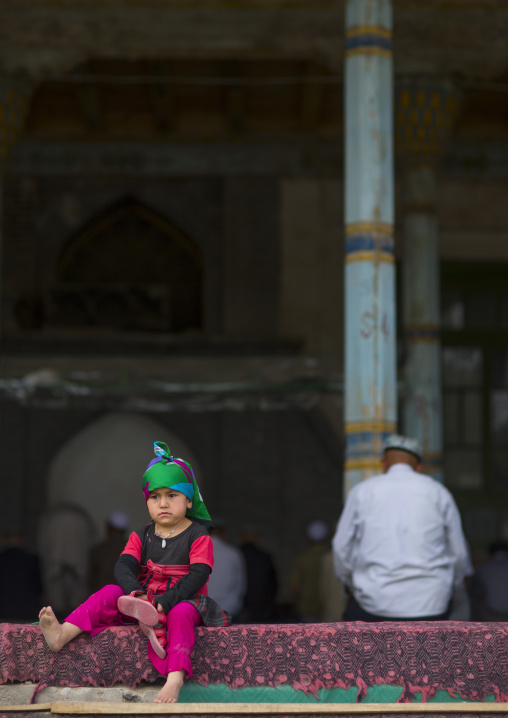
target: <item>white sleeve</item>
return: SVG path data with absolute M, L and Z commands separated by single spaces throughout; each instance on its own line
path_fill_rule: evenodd
M 353 550 L 358 524 L 358 516 L 357 509 L 356 492 L 353 490 L 349 495 L 338 523 L 336 532 L 332 541 L 332 545 L 334 565 L 335 572 L 340 581 L 346 586 L 352 586 L 353 556 Z

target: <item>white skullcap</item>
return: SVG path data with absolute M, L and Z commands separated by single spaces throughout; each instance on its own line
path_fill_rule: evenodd
M 130 517 L 124 512 L 120 510 L 115 510 L 109 514 L 107 521 L 114 528 L 118 530 L 124 530 L 128 528 L 130 521 Z
M 388 436 L 384 443 L 384 451 L 392 449 L 405 451 L 414 455 L 421 461 L 422 459 L 422 447 L 420 441 L 416 439 L 403 436 L 401 435 L 393 434 Z
M 321 542 L 326 540 L 328 536 L 329 532 L 328 525 L 324 521 L 320 520 L 313 520 L 307 527 L 307 535 L 310 540 L 316 542 Z

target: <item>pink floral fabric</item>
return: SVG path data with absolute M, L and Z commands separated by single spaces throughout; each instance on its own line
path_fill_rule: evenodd
M 292 686 L 297 690 L 316 695 L 319 689 L 358 687 L 358 701 L 364 697 L 369 686 L 386 684 L 403 686 L 402 702 L 410 701 L 415 694 L 421 692 L 425 701 L 433 697 L 437 690 L 445 690 L 464 699 L 481 700 L 493 694 L 496 701 L 508 701 L 508 623 L 422 622 L 369 624 L 356 622 L 334 624 L 260 625 L 196 628 L 197 639 L 192 659 L 194 676 L 189 680 L 203 685 L 226 684 L 233 690 L 249 686 Z M 141 681 L 152 682 L 160 676 L 147 658 L 147 639 L 137 626 L 110 627 L 92 638 L 89 634 L 82 634 L 57 654 L 49 652 L 38 626 L 0 624 L 0 683 L 31 680 L 38 684 L 31 702 L 45 686 L 112 686 L 119 681 L 133 688 Z

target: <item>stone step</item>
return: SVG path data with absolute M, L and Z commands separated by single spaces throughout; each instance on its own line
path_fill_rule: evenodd
M 117 684 L 111 687 L 49 687 L 42 690 L 38 697 L 37 704 L 43 704 L 61 702 L 86 702 L 153 703 L 154 699 L 162 686 L 162 680 L 160 685 L 140 683 L 134 690 L 123 684 Z M 29 704 L 36 684 L 30 681 L 21 683 L 7 684 L 0 685 L 0 706 L 17 705 L 24 705 Z

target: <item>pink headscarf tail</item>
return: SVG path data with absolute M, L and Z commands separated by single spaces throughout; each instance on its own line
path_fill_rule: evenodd
M 150 494 L 149 488 L 149 484 L 148 479 L 145 484 L 142 488 L 145 498 L 146 501 L 148 501 L 148 498 Z
M 173 463 L 178 464 L 178 465 L 184 472 L 189 482 L 192 483 L 195 479 L 193 471 L 186 462 L 181 459 L 173 459 Z

